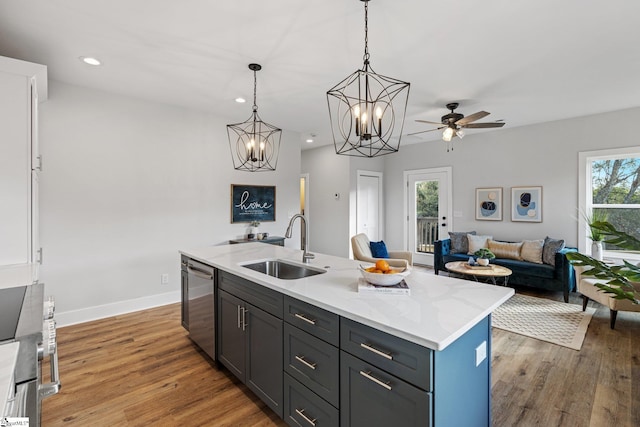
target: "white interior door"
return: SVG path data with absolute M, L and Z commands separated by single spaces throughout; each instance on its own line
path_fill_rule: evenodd
M 452 196 L 451 191 L 451 168 L 441 168 L 405 172 L 405 179 L 407 191 L 407 217 L 406 238 L 409 250 L 413 252 L 414 264 L 433 265 L 433 242 L 446 235 L 453 226 L 450 217 Z
M 370 241 L 378 241 L 382 239 L 381 221 L 382 193 L 382 173 L 367 171 L 357 171 L 357 193 L 356 212 L 357 220 L 356 229 L 357 233 L 366 233 Z

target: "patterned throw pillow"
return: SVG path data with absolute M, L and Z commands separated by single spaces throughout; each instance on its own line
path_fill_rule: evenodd
M 488 242 L 493 236 L 478 236 L 469 234 L 467 235 L 468 241 L 468 255 L 472 255 L 479 249 L 484 248 L 488 248 Z
M 467 234 L 475 235 L 476 233 L 474 230 L 469 232 L 449 232 L 451 242 L 450 247 L 450 253 L 454 254 L 459 253 L 467 254 L 468 250 L 468 241 Z
M 539 240 L 524 240 L 522 245 L 520 254 L 521 260 L 535 263 L 542 264 L 544 242 L 543 238 Z
M 370 247 L 372 255 L 372 257 L 377 258 L 389 258 L 388 250 L 384 241 L 380 241 L 378 242 L 370 242 Z
M 547 236 L 544 241 L 543 252 L 543 262 L 550 265 L 555 266 L 555 255 L 558 251 L 562 250 L 565 246 L 564 240 L 552 239 Z
M 498 258 L 507 259 L 513 259 L 520 260 L 521 254 L 521 248 L 523 244 L 522 242 L 513 243 L 509 242 L 503 242 L 491 240 L 488 240 L 488 247 L 491 252 Z

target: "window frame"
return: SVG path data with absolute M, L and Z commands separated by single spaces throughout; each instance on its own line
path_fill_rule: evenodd
M 611 160 L 621 158 L 640 157 L 640 146 L 633 146 L 623 148 L 598 150 L 594 151 L 579 152 L 579 212 L 591 214 L 593 208 L 605 208 L 609 209 L 622 208 L 635 208 L 640 209 L 640 204 L 593 204 L 593 195 L 592 162 L 598 160 Z M 578 228 L 578 248 L 581 253 L 590 254 L 591 241 L 588 236 L 589 234 L 588 226 L 579 213 Z M 622 256 L 623 252 L 605 250 L 603 253 L 604 257 L 615 261 L 624 259 L 640 261 L 640 254 L 626 253 Z

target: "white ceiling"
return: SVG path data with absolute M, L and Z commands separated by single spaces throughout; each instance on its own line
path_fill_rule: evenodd
M 47 65 L 50 79 L 204 111 L 238 122 L 250 117 L 254 77 L 246 66 L 252 61 L 264 67 L 258 74 L 258 106 L 262 119 L 281 128 L 299 132 L 303 148 L 332 143 L 326 97 L 326 91 L 361 66 L 364 43 L 364 3 L 358 0 L 54 0 L 0 0 L 0 54 Z M 639 28 L 640 2 L 629 0 L 590 1 L 576 0 L 546 0 L 526 1 L 504 0 L 371 0 L 369 7 L 369 46 L 372 66 L 378 73 L 411 82 L 405 133 L 427 130 L 429 125 L 414 122 L 418 119 L 438 121 L 447 102 L 460 101 L 459 112 L 468 115 L 482 109 L 493 113 L 482 121 L 505 120 L 507 128 L 640 106 L 640 32 Z M 403 139 L 403 143 L 439 139 L 436 131 Z M 95 56 L 104 62 L 102 67 L 91 67 L 78 60 L 79 56 Z M 313 145 L 302 143 L 311 133 L 318 135 Z M 239 95 L 249 100 L 244 105 L 233 102 Z M 468 133 L 501 131 L 469 129 Z

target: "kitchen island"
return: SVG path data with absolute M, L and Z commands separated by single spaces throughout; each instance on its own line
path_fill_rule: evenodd
M 216 246 L 181 251 L 184 264 L 192 260 L 214 267 L 215 329 L 215 359 L 246 383 L 254 392 L 291 425 L 314 425 L 321 419 L 329 425 L 383 425 L 392 420 L 396 425 L 473 426 L 490 426 L 490 364 L 491 346 L 490 313 L 513 294 L 513 289 L 482 284 L 414 271 L 405 280 L 411 290 L 411 295 L 366 295 L 358 293 L 359 261 L 318 254 L 309 266 L 326 272 L 310 277 L 285 281 L 242 266 L 262 260 L 278 259 L 301 264 L 302 251 L 258 243 Z M 183 305 L 195 299 L 183 282 Z

